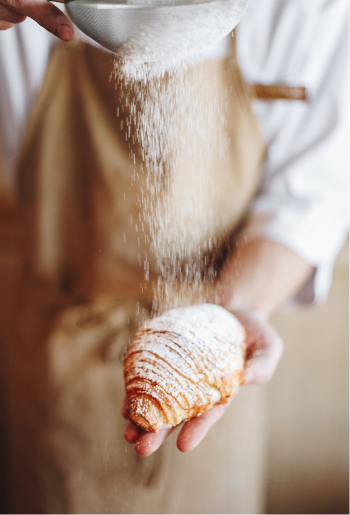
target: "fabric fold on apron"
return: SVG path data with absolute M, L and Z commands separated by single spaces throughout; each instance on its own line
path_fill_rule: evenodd
M 150 314 L 153 284 L 160 273 L 149 240 L 152 232 L 146 219 L 143 240 L 134 226 L 142 210 L 138 196 L 145 185 L 146 175 L 139 172 L 142 161 L 137 143 L 125 139 L 126 120 L 130 118 L 130 104 L 120 102 L 120 84 L 113 76 L 113 56 L 81 42 L 58 45 L 53 55 L 24 138 L 18 169 L 18 264 L 17 278 L 3 288 L 3 298 L 11 289 L 14 300 L 5 316 L 0 318 L 3 327 L 6 376 L 9 392 L 11 447 L 11 496 L 14 511 L 46 513 L 252 513 L 261 511 L 264 428 L 263 391 L 259 387 L 243 391 L 200 447 L 188 455 L 178 453 L 173 437 L 152 457 L 142 460 L 123 439 L 124 424 L 119 413 L 123 395 L 122 357 L 126 346 L 138 326 Z M 168 241 L 167 249 L 176 248 L 176 234 L 186 226 L 188 236 L 185 248 L 203 249 L 198 259 L 203 265 L 203 278 L 211 263 L 213 281 L 237 227 L 243 220 L 258 183 L 259 169 L 264 150 L 234 52 L 232 58 L 212 60 L 198 63 L 186 71 L 185 81 L 199 103 L 192 112 L 195 128 L 179 116 L 181 140 L 193 142 L 193 146 L 182 146 L 167 179 L 162 206 L 169 231 L 162 236 Z M 200 134 L 203 152 L 198 164 L 195 148 Z M 198 208 L 193 216 L 189 211 L 189 203 L 195 194 Z M 149 256 L 149 278 L 145 277 L 144 254 Z M 132 83 L 123 95 L 131 100 L 135 90 Z M 225 149 L 212 145 L 212 138 L 225 141 Z M 170 82 L 178 80 L 170 74 L 163 79 Z M 193 259 L 190 249 L 184 260 Z M 195 231 L 190 232 L 189 216 Z

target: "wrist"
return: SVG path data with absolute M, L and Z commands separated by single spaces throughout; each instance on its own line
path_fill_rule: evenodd
M 223 295 L 216 291 L 213 299 L 213 303 L 217 304 L 229 311 L 233 313 L 244 313 L 249 316 L 260 321 L 264 322 L 268 322 L 273 314 L 274 310 L 268 306 L 261 305 L 256 304 L 249 299 L 242 296 L 241 297 L 232 292 L 232 295 L 228 295 L 227 292 Z
M 240 310 L 251 314 L 256 318 L 266 322 L 284 304 L 290 299 L 294 297 L 311 273 L 312 267 L 306 263 L 289 249 L 277 243 L 263 240 L 245 241 L 241 240 L 227 260 L 214 287 L 213 294 L 213 301 L 230 311 Z

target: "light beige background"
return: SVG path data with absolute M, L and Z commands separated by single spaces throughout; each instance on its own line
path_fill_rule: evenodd
M 275 377 L 269 386 L 270 439 L 267 513 L 349 513 L 348 495 L 349 489 L 349 452 L 348 448 L 349 434 L 349 357 L 348 353 L 349 295 L 348 241 L 339 256 L 335 267 L 332 287 L 327 301 L 324 305 L 305 308 L 275 316 L 273 324 L 284 338 L 285 352 Z

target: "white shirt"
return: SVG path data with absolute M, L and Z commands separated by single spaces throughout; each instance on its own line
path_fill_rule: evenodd
M 253 212 L 264 215 L 265 223 L 255 229 L 255 233 L 289 247 L 315 268 L 315 273 L 295 299 L 299 302 L 322 301 L 328 292 L 334 261 L 345 240 L 348 229 L 348 158 L 347 154 L 348 124 L 348 83 L 348 0 L 250 0 L 244 16 L 237 29 L 237 47 L 239 63 L 245 80 L 250 83 L 269 84 L 281 83 L 307 87 L 308 101 L 255 101 L 253 107 L 262 134 L 268 146 L 268 152 L 261 171 L 261 185 L 259 193 L 252 207 Z M 55 38 L 28 18 L 21 24 L 9 30 L 0 32 L 0 138 L 2 142 L 2 153 L 11 181 L 21 136 L 30 107 L 41 84 Z M 207 53 L 207 58 L 226 55 L 229 47 L 226 37 Z
M 254 110 L 263 135 L 268 145 L 268 154 L 262 169 L 261 189 L 253 207 L 255 212 L 267 215 L 271 218 L 258 232 L 265 237 L 283 244 L 290 248 L 315 268 L 315 276 L 304 287 L 297 301 L 324 300 L 330 286 L 332 269 L 336 256 L 344 242 L 348 229 L 348 24 L 349 15 L 348 0 L 251 0 L 238 30 L 238 58 L 244 77 L 248 82 L 264 84 L 282 83 L 305 86 L 307 90 L 308 102 L 279 101 L 255 103 Z

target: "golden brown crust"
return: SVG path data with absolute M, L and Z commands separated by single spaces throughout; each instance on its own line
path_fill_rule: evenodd
M 129 418 L 142 429 L 155 432 L 162 428 L 175 426 L 183 421 L 200 415 L 217 403 L 226 403 L 243 381 L 244 356 L 245 352 L 245 332 L 243 327 L 233 315 L 219 306 L 208 304 L 202 304 L 172 310 L 159 317 L 145 323 L 137 332 L 126 353 L 124 363 L 124 373 L 128 404 Z

